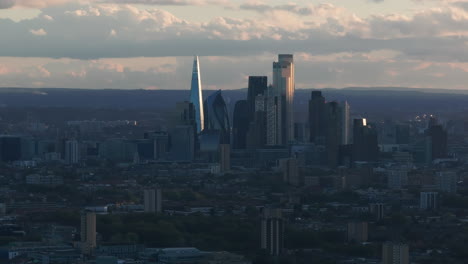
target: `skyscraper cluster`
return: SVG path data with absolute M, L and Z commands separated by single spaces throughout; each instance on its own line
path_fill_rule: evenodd
M 268 78 L 265 76 L 250 76 L 248 85 L 247 100 L 239 101 L 236 105 L 234 113 L 234 148 L 238 149 L 251 148 L 249 149 L 261 148 L 267 146 L 285 146 L 294 141 L 294 103 L 295 81 L 295 72 L 293 55 L 289 54 L 279 54 L 278 61 L 273 63 L 273 84 L 268 86 Z

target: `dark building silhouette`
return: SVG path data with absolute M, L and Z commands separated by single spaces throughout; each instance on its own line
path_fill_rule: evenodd
M 227 107 L 225 102 L 222 96 L 221 89 L 211 95 L 206 99 L 204 104 L 205 114 L 205 124 L 204 129 L 211 131 L 219 131 L 221 139 L 221 144 L 230 144 L 230 125 Z
M 172 131 L 171 136 L 171 147 L 170 156 L 172 161 L 190 162 L 194 160 L 195 154 L 195 146 L 196 138 L 195 140 L 196 129 L 194 126 L 188 125 L 180 125 L 175 127 Z
M 197 125 L 194 105 L 191 103 L 186 101 L 184 102 L 177 103 L 176 108 L 173 119 L 171 121 L 170 128 L 169 147 L 170 151 L 169 155 L 171 160 L 180 161 L 192 161 L 194 158 L 196 149 L 198 149 L 197 130 Z
M 284 220 L 282 216 L 282 210 L 280 209 L 264 208 L 261 223 L 261 248 L 265 250 L 269 255 L 276 256 L 281 255 L 283 251 L 284 245 L 284 231 L 285 227 L 284 224 Z
M 310 142 L 318 144 L 325 144 L 326 128 L 326 122 L 325 99 L 322 95 L 321 91 L 313 91 L 309 103 L 309 110 Z
M 249 113 L 249 105 L 247 100 L 241 100 L 236 103 L 234 110 L 233 117 L 233 149 L 245 149 L 247 145 L 247 136 L 249 128 L 251 118 L 251 113 Z
M 169 149 L 169 134 L 165 131 L 155 131 L 153 132 L 147 132 L 144 134 L 144 138 L 153 140 L 153 159 L 156 160 L 166 160 Z
M 250 149 L 256 149 L 265 147 L 266 143 L 266 126 L 267 128 L 266 119 L 266 113 L 263 111 L 257 111 L 254 113 L 254 117 L 252 122 L 250 122 L 247 137 L 247 148 Z
M 339 149 L 341 137 L 340 136 L 340 113 L 339 104 L 336 102 L 331 102 L 326 104 L 325 110 L 326 114 L 326 132 L 325 141 L 327 152 L 327 165 L 332 168 L 337 166 L 339 162 Z
M 432 160 L 442 158 L 446 158 L 447 156 L 447 137 L 448 139 L 447 133 L 441 125 L 433 125 L 426 130 L 426 134 L 429 138 L 430 145 L 430 149 L 429 153 L 431 154 L 431 158 Z
M 353 126 L 353 161 L 366 161 L 370 162 L 377 161 L 379 152 L 378 143 L 378 139 L 376 130 L 372 126 L 367 123 L 366 119 L 354 119 Z
M 410 126 L 407 124 L 399 124 L 395 126 L 396 133 L 395 131 L 396 137 L 396 144 L 409 144 L 410 142 Z
M 21 138 L 19 137 L 13 136 L 9 136 L 3 135 L 5 136 L 0 136 L 0 160 L 6 162 L 14 161 L 22 159 L 21 158 Z
M 255 111 L 255 105 L 256 97 L 259 95 L 264 95 L 267 89 L 267 76 L 249 76 L 248 91 L 247 99 L 248 103 L 249 111 L 252 115 Z
M 327 154 L 326 162 L 329 167 L 335 167 L 340 164 L 340 145 L 347 144 L 349 131 L 349 106 L 346 101 L 342 103 L 334 102 L 326 102 L 320 91 L 313 91 L 309 103 L 309 132 L 310 142 L 320 146 L 325 146 Z

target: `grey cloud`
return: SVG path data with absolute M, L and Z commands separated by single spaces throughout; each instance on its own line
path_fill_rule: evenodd
M 13 7 L 15 4 L 15 0 L 0 0 L 0 9 L 5 9 Z
M 0 39 L 0 56 L 27 57 L 45 57 L 58 58 L 65 57 L 82 59 L 138 57 L 190 56 L 194 54 L 210 56 L 237 56 L 284 52 L 304 52 L 314 54 L 326 54 L 342 52 L 366 52 L 383 49 L 400 51 L 408 58 L 443 61 L 468 61 L 467 36 L 453 37 L 440 36 L 446 31 L 468 28 L 467 21 L 453 21 L 451 14 L 439 13 L 417 16 L 411 20 L 386 19 L 385 17 L 374 17 L 351 28 L 349 23 L 334 19 L 328 19 L 318 27 L 306 25 L 295 29 L 270 25 L 259 20 L 218 18 L 208 23 L 195 23 L 182 20 L 165 11 L 159 10 L 142 11 L 123 7 L 108 12 L 104 9 L 92 10 L 76 6 L 66 11 L 61 7 L 44 9 L 43 14 L 54 18 L 53 22 L 40 17 L 19 22 L 8 20 L 0 20 L 0 31 L 3 35 Z M 47 36 L 38 36 L 31 34 L 31 30 L 39 28 L 47 32 Z M 431 21 L 436 21 L 438 26 L 426 26 Z
M 229 1 L 221 0 L 103 0 L 97 2 L 124 4 L 133 4 L 154 5 L 171 5 L 176 6 L 199 5 L 229 5 L 230 7 Z

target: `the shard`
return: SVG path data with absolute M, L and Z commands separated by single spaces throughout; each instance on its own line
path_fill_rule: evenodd
M 190 102 L 194 105 L 195 111 L 195 115 L 197 126 L 197 133 L 201 132 L 204 128 L 204 114 L 203 103 L 202 90 L 200 74 L 200 68 L 199 63 L 198 56 L 195 56 L 194 60 L 192 78 L 190 98 Z

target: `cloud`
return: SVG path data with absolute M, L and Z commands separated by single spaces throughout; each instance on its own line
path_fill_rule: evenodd
M 38 36 L 46 36 L 47 34 L 47 32 L 42 28 L 35 30 L 31 29 L 30 32 L 32 34 Z
M 240 9 L 258 12 L 252 17 L 239 18 L 225 17 L 215 17 L 205 22 L 187 20 L 154 6 L 141 8 L 126 4 L 97 3 L 87 4 L 72 4 L 43 8 L 39 17 L 16 22 L 6 19 L 0 20 L 0 47 L 0 56 L 23 57 L 26 62 L 40 56 L 49 62 L 35 63 L 36 67 L 21 66 L 18 71 L 11 71 L 0 78 L 0 86 L 22 83 L 69 87 L 85 87 L 143 88 L 155 86 L 162 89 L 173 84 L 174 88 L 185 88 L 185 80 L 179 80 L 175 77 L 190 72 L 190 59 L 186 61 L 178 56 L 209 56 L 204 72 L 209 72 L 211 77 L 206 84 L 212 87 L 229 88 L 243 87 L 243 81 L 248 74 L 268 74 L 271 62 L 277 53 L 295 53 L 298 59 L 298 77 L 298 87 L 329 85 L 337 87 L 369 84 L 394 85 L 400 82 L 409 86 L 438 84 L 445 80 L 450 87 L 458 87 L 464 82 L 462 76 L 468 62 L 468 12 L 456 2 L 446 3 L 435 8 L 426 8 L 404 15 L 398 14 L 359 16 L 342 7 L 329 4 L 305 5 L 290 4 L 282 5 L 270 5 L 262 3 L 243 4 Z M 154 61 L 177 57 L 177 62 L 171 62 L 151 67 Z M 135 65 L 126 65 L 136 57 L 140 57 Z M 144 63 L 145 68 L 135 68 L 138 63 Z M 431 63 L 426 67 L 420 66 L 425 62 Z M 190 2 L 203 5 L 209 2 Z M 18 77 L 25 75 L 30 77 L 23 79 Z
M 24 7 L 29 8 L 44 8 L 49 6 L 60 5 L 67 3 L 74 2 L 80 3 L 80 0 L 75 1 L 69 0 L 0 0 L 0 9 L 4 9 L 9 8 L 16 6 Z
M 160 5 L 165 6 L 163 5 L 182 6 L 187 6 L 191 5 L 195 6 L 210 5 L 214 5 L 233 6 L 231 2 L 227 0 L 102 0 L 99 2 L 103 3 L 126 4 L 131 4 L 154 5 Z
M 13 7 L 15 4 L 15 0 L 0 0 L 0 9 L 5 9 Z

